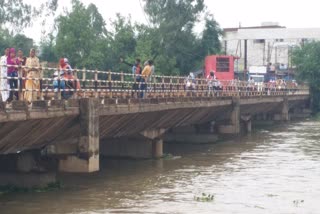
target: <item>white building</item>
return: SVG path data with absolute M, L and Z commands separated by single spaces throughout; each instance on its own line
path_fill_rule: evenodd
M 228 28 L 224 29 L 223 45 L 227 55 L 232 55 L 237 56 L 240 58 L 236 63 L 235 70 L 240 72 L 245 69 L 245 41 L 247 44 L 247 71 L 252 66 L 267 66 L 269 62 L 273 64 L 277 71 L 282 70 L 291 70 L 291 52 L 294 47 L 302 45 L 307 41 L 320 39 L 320 28 L 291 29 L 280 26 L 276 23 L 264 23 L 260 26 L 254 27 Z

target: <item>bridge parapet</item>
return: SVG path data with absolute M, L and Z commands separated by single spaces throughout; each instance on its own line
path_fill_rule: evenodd
M 45 68 L 47 67 L 38 68 L 22 66 L 9 66 L 15 67 L 19 70 L 18 77 L 3 77 L 0 81 L 15 80 L 18 82 L 18 88 L 2 89 L 2 91 L 8 91 L 18 93 L 21 100 L 26 93 L 33 95 L 31 96 L 49 100 L 55 98 L 55 100 L 74 98 L 84 98 L 88 97 L 101 98 L 122 98 L 126 99 L 130 98 L 187 97 L 223 97 L 238 96 L 242 97 L 253 96 L 275 96 L 301 94 L 309 95 L 309 87 L 302 85 L 298 85 L 294 82 L 290 82 L 284 83 L 284 81 L 267 83 L 256 83 L 234 80 L 224 80 L 184 77 L 178 76 L 166 76 L 154 75 L 147 77 L 140 75 L 134 75 L 130 73 L 90 70 L 83 69 L 83 70 L 74 69 L 70 70 L 60 70 L 56 68 Z M 40 70 L 45 74 L 43 78 L 30 78 L 22 76 L 22 69 Z M 40 82 L 41 88 L 25 88 L 22 81 L 33 81 Z M 61 72 L 65 74 L 61 76 L 59 75 L 53 76 Z

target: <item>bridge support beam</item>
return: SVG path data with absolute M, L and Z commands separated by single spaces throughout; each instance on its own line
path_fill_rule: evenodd
M 294 108 L 292 112 L 290 112 L 290 119 L 300 119 L 307 118 L 311 116 L 312 112 L 311 110 L 303 107 L 299 108 Z
M 64 158 L 65 159 L 60 159 L 59 166 L 60 171 L 66 172 L 77 173 L 87 173 L 92 172 L 99 171 L 99 116 L 98 107 L 99 103 L 98 99 L 80 99 L 80 113 L 79 120 L 81 128 L 77 146 L 77 151 L 75 155 L 70 155 Z
M 173 128 L 164 135 L 164 141 L 167 143 L 190 144 L 207 144 L 214 143 L 218 140 L 218 136 L 215 132 L 215 127 L 216 121 L 212 121 L 204 124 L 196 125 L 185 126 Z
M 273 120 L 276 121 L 288 121 L 290 120 L 289 111 L 288 99 L 286 96 L 283 100 L 282 104 L 281 102 L 280 112 L 274 115 Z
M 103 156 L 117 158 L 145 159 L 160 158 L 163 156 L 163 141 L 162 136 L 166 130 L 163 129 L 157 129 L 153 130 L 148 130 L 143 132 L 138 135 L 129 137 L 114 139 L 107 139 L 101 143 L 101 153 Z
M 239 134 L 240 132 L 240 98 L 238 97 L 233 97 L 233 107 L 230 118 L 229 124 L 225 125 L 220 125 L 218 128 L 220 134 Z

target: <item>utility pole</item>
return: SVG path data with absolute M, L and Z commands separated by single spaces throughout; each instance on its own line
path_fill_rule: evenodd
M 244 80 L 246 80 L 246 74 L 248 70 L 247 65 L 247 60 L 248 62 L 247 56 L 248 58 L 247 51 L 247 40 L 244 40 Z

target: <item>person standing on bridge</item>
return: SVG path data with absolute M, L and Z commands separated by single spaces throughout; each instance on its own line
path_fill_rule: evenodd
M 134 94 L 134 92 L 139 90 L 139 84 L 141 80 L 141 75 L 142 69 L 140 64 L 141 62 L 141 60 L 137 58 L 134 65 L 132 67 L 132 73 L 135 78 L 135 82 L 132 87 L 133 91 L 132 94 L 132 98 Z M 137 97 L 138 95 L 140 93 L 137 93 Z
M 21 48 L 20 50 L 19 48 L 18 52 L 17 56 L 18 54 L 19 65 L 21 66 L 25 66 L 26 64 L 27 57 L 25 57 L 23 52 Z M 19 72 L 20 72 L 20 77 L 21 75 L 24 79 L 26 76 L 26 72 L 24 68 L 21 68 Z M 22 85 L 23 90 L 25 87 L 25 80 L 18 80 L 20 81 L 20 85 Z
M 16 100 L 19 100 L 17 89 L 18 87 L 18 80 L 16 79 L 18 76 L 18 68 L 19 62 L 16 56 L 16 52 L 14 48 L 11 48 L 10 51 L 9 55 L 7 59 L 7 65 L 9 66 L 7 70 L 7 74 L 10 79 L 9 80 L 10 90 L 9 97 L 7 101 L 8 103 L 12 102 L 15 96 Z
M 125 64 L 131 67 L 132 74 L 135 82 L 134 83 L 132 86 L 132 96 L 133 98 L 136 91 L 137 93 L 137 97 L 139 97 L 139 91 L 138 93 L 139 87 L 139 85 L 141 80 L 141 76 L 142 68 L 140 62 L 141 64 L 141 60 L 138 58 L 136 59 L 134 64 L 133 64 L 126 62 L 121 56 L 120 61 L 120 62 Z
M 154 62 L 153 60 L 149 60 L 149 63 L 151 67 L 151 74 L 149 75 L 148 82 L 151 82 L 152 81 L 152 77 L 155 73 L 155 69 Z
M 0 63 L 1 64 L 0 71 L 0 87 L 2 102 L 6 102 L 9 97 L 9 93 L 8 89 L 9 89 L 7 77 L 7 69 L 6 64 L 7 66 L 7 60 L 9 53 L 9 48 L 6 48 L 4 52 L 4 54 L 1 58 Z
M 213 95 L 214 87 L 214 83 L 216 79 L 215 74 L 214 76 L 214 71 L 210 71 L 210 74 L 207 75 L 206 79 L 208 87 L 208 95 L 209 97 L 212 93 Z
M 34 101 L 38 99 L 40 99 L 40 82 L 41 72 L 39 59 L 36 55 L 36 51 L 32 48 L 30 51 L 30 56 L 27 58 L 26 63 L 26 67 L 27 79 L 25 85 L 26 91 L 24 95 L 24 99 L 30 104 Z
M 139 97 L 144 98 L 145 96 L 145 95 L 147 87 L 147 83 L 152 71 L 150 60 L 145 63 L 145 66 L 141 74 L 142 79 L 141 80 L 140 91 L 141 89 L 141 96 Z

